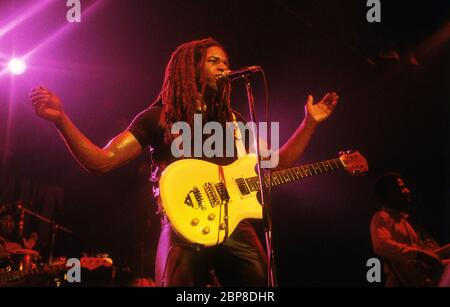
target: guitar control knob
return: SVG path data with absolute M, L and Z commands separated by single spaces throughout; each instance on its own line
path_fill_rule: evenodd
M 206 235 L 210 233 L 210 227 L 209 226 L 205 226 L 202 230 L 202 234 Z
M 199 219 L 197 218 L 195 218 L 191 220 L 191 226 L 197 226 L 199 223 Z
M 215 218 L 216 217 L 214 213 L 212 213 L 208 215 L 208 219 L 209 221 L 213 221 Z

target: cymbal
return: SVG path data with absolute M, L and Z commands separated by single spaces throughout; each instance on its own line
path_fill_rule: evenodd
M 34 250 L 19 248 L 20 249 L 16 249 L 9 251 L 11 255 L 27 255 L 38 256 L 39 254 L 40 253 Z
M 23 249 L 23 248 L 19 243 L 13 242 L 8 242 L 6 243 L 5 244 L 5 248 L 6 252 L 8 252 L 10 253 L 14 251 Z

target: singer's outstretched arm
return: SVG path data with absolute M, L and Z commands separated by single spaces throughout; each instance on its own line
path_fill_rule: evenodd
M 43 87 L 37 87 L 30 92 L 30 97 L 36 114 L 41 117 L 54 123 L 58 131 L 65 142 L 69 150 L 79 163 L 87 170 L 95 174 L 103 174 L 119 166 L 124 164 L 140 155 L 142 151 L 142 147 L 130 131 L 124 131 L 111 140 L 104 148 L 100 148 L 89 140 L 73 123 L 64 111 L 62 105 L 60 98 Z

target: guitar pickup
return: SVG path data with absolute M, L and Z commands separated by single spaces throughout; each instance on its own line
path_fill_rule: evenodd
M 226 188 L 222 181 L 219 183 L 215 184 L 215 187 L 218 193 L 222 203 L 227 202 L 230 200 L 230 197 Z
M 247 184 L 243 178 L 238 178 L 234 180 L 242 196 L 248 195 L 250 194 L 250 190 Z
M 213 208 L 221 204 L 221 201 L 214 188 L 214 186 L 210 183 L 205 183 L 203 187 L 206 194 L 210 203 Z

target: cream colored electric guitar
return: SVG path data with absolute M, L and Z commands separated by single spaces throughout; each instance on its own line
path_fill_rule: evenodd
M 242 220 L 251 218 L 256 219 L 262 219 L 262 208 L 257 198 L 257 194 L 260 190 L 259 181 L 255 171 L 257 159 L 254 155 L 247 155 L 226 166 L 222 166 L 196 159 L 183 159 L 170 164 L 163 172 L 160 181 L 160 193 L 163 209 L 176 232 L 190 242 L 206 246 L 212 246 L 222 243 L 235 229 Z M 344 152 L 338 158 L 298 167 L 280 170 L 272 171 L 271 185 L 274 186 L 321 174 L 343 168 L 353 174 L 361 174 L 368 170 L 367 160 L 358 152 Z M 265 186 L 269 186 L 269 179 L 267 175 L 263 177 Z

